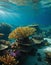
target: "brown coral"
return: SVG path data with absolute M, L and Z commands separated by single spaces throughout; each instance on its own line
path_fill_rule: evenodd
M 2 56 L 0 56 L 0 62 L 2 62 L 6 65 L 6 64 L 9 65 L 15 65 L 19 62 L 18 61 L 16 62 L 15 58 L 9 54 Z
M 31 28 L 27 26 L 28 27 L 21 27 L 17 28 L 10 33 L 8 38 L 14 39 L 23 38 L 29 37 L 29 36 L 33 34 L 36 30 L 35 28 Z

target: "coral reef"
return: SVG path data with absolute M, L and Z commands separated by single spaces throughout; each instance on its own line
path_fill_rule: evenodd
M 33 34 L 36 30 L 35 28 L 25 27 L 21 27 L 17 28 L 13 31 L 10 33 L 8 38 L 13 38 L 11 39 L 15 38 L 13 39 L 25 38 Z
M 17 60 L 12 56 L 10 54 L 6 54 L 8 55 L 0 56 L 0 62 L 3 62 L 3 65 L 15 65 L 19 63 L 19 61 L 15 61 Z
M 40 26 L 36 24 L 35 26 L 34 24 L 32 25 L 22 27 L 18 27 L 14 30 L 11 32 L 11 26 L 8 25 L 4 23 L 3 23 L 1 24 L 0 25 L 0 29 L 1 27 L 0 32 L 0 38 L 1 36 L 0 41 L 0 63 L 2 63 L 2 65 L 18 65 L 16 64 L 21 65 L 22 64 L 22 60 L 24 63 L 23 59 L 24 61 L 25 57 L 30 56 L 34 55 L 33 56 L 38 58 L 36 60 L 39 62 L 43 62 L 44 58 L 42 61 L 41 52 L 41 48 L 43 48 L 43 46 L 48 46 L 49 44 L 48 40 L 46 40 L 46 37 L 45 39 L 43 35 L 45 35 L 44 32 L 45 31 L 43 31 L 38 27 Z M 51 63 L 50 60 L 51 62 L 51 53 L 49 52 L 45 52 L 46 56 L 46 61 L 49 63 Z M 35 62 L 34 64 L 37 65 L 39 64 Z M 12 39 L 11 41 L 7 41 L 11 39 Z M 43 54 L 43 49 L 42 52 Z
M 30 26 L 24 26 L 26 27 L 21 27 L 17 28 L 13 31 L 10 33 L 8 38 L 11 39 L 16 39 L 17 44 L 16 42 L 17 45 L 18 43 L 18 47 L 17 47 L 21 52 L 25 53 L 29 53 L 33 48 L 33 43 L 32 45 L 33 42 L 30 38 L 29 40 L 29 36 L 33 35 L 36 31 L 36 28 L 28 27 Z M 13 47 L 14 47 L 14 46 L 13 45 Z

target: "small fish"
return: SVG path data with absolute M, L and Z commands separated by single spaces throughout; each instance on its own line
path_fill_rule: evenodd
M 0 33 L 0 36 L 4 36 L 4 34 L 2 33 Z

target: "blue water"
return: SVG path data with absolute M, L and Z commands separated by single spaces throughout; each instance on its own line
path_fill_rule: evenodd
M 35 24 L 33 23 L 38 24 L 43 25 L 41 24 L 48 26 L 46 25 L 51 25 L 51 7 L 46 7 L 42 8 L 40 7 L 39 9 L 35 9 L 30 6 L 20 6 L 13 4 L 5 2 L 0 2 L 0 22 L 5 22 L 11 24 L 15 26 L 20 26 L 24 25 Z

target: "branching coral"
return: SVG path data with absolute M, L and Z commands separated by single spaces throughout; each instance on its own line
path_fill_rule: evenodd
M 24 38 L 28 37 L 33 34 L 36 30 L 35 28 L 31 28 L 27 26 L 25 27 L 21 27 L 17 28 L 10 33 L 8 38 L 15 39 Z
M 8 55 L 0 56 L 0 62 L 2 62 L 6 65 L 15 65 L 19 62 L 17 61 L 16 63 L 16 59 L 12 56 L 10 54 L 6 54 Z

